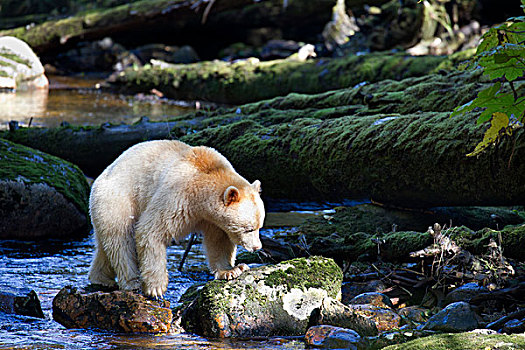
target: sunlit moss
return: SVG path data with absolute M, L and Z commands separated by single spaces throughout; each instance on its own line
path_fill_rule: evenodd
M 154 87 L 163 91 L 168 97 L 186 100 L 206 100 L 224 103 L 239 104 L 285 95 L 290 92 L 306 93 L 310 94 L 353 86 L 364 81 L 372 82 L 387 79 L 400 79 L 412 76 L 420 76 L 433 71 L 446 58 L 434 56 L 422 57 L 414 57 L 401 54 L 376 53 L 360 56 L 350 56 L 345 58 L 313 60 L 305 62 L 287 59 L 264 62 L 256 62 L 249 60 L 232 63 L 220 61 L 204 62 L 181 65 L 172 65 L 165 68 L 154 67 L 150 68 L 128 69 L 116 79 L 113 85 L 129 91 L 148 91 Z
M 434 335 L 413 340 L 403 344 L 394 345 L 383 348 L 385 350 L 417 350 L 421 349 L 446 350 L 467 350 L 490 349 L 512 350 L 525 348 L 525 336 L 521 334 L 508 335 L 502 334 L 485 335 L 473 332 L 461 333 L 442 334 Z

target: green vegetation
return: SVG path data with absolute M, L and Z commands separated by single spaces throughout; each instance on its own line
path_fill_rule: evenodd
M 484 72 L 494 83 L 478 93 L 477 97 L 473 100 L 456 108 L 451 116 L 462 114 L 480 108 L 485 109 L 478 118 L 477 124 L 490 123 L 490 127 L 486 131 L 482 140 L 468 156 L 477 156 L 488 147 L 498 143 L 503 137 L 512 135 L 515 129 L 523 127 L 525 112 L 525 97 L 522 91 L 518 90 L 516 86 L 517 79 L 523 77 L 525 69 L 525 16 L 511 18 L 502 25 L 492 28 L 483 35 L 481 43 L 478 47 L 473 62 L 473 66 L 482 68 Z M 504 91 L 506 85 L 510 87 L 510 91 Z M 522 7 L 525 7 L 525 0 L 522 0 Z
M 321 288 L 326 289 L 328 286 L 328 296 L 336 299 L 340 291 L 340 287 L 342 282 L 343 276 L 342 272 L 338 265 L 332 260 L 319 256 L 312 256 L 308 258 L 300 258 L 286 261 L 281 264 L 293 265 L 285 270 L 276 270 L 271 272 L 264 280 L 265 284 L 272 287 L 283 285 L 287 286 L 288 291 L 292 288 L 297 288 L 305 291 L 310 288 Z
M 0 31 L 1 36 L 7 35 L 16 37 L 24 41 L 29 44 L 31 48 L 38 52 L 40 47 L 44 47 L 58 43 L 64 43 L 71 38 L 83 35 L 97 28 L 107 26 L 130 17 L 130 13 L 146 17 L 150 16 L 149 12 L 156 9 L 160 11 L 168 6 L 173 4 L 174 0 L 141 0 L 118 6 L 107 8 L 103 6 L 99 9 L 93 10 L 85 13 L 62 19 L 49 21 L 33 26 L 21 27 L 9 30 Z
M 508 335 L 502 334 L 485 335 L 473 332 L 466 333 L 444 334 L 434 335 L 417 339 L 401 344 L 393 345 L 383 348 L 385 350 L 422 350 L 426 349 L 441 350 L 468 350 L 491 349 L 509 350 L 522 349 L 525 347 L 525 336 L 521 334 Z

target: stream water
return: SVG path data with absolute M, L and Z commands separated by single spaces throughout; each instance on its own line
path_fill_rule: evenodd
M 6 240 L 0 242 L 0 290 L 10 290 L 14 288 L 35 289 L 40 299 L 46 319 L 41 319 L 10 314 L 0 313 L 0 349 L 286 349 L 304 349 L 304 344 L 297 340 L 277 338 L 262 341 L 248 340 L 219 340 L 207 339 L 191 334 L 169 335 L 139 335 L 119 334 L 90 330 L 68 330 L 52 319 L 51 308 L 52 300 L 58 291 L 66 285 L 83 286 L 88 285 L 87 274 L 92 254 L 92 237 L 78 241 L 48 240 L 37 242 L 29 242 Z M 177 271 L 184 249 L 181 245 L 168 247 L 169 288 L 165 297 L 174 305 L 185 290 L 195 283 L 209 280 L 211 276 L 207 270 L 202 246 L 197 244 L 193 246 L 182 272 Z
M 143 116 L 147 116 L 153 121 L 162 121 L 174 116 L 186 113 L 191 110 L 177 102 L 159 98 L 154 95 L 144 95 L 128 96 L 101 91 L 94 87 L 103 80 L 92 77 L 51 77 L 49 91 L 45 89 L 13 92 L 0 92 L 0 129 L 6 129 L 9 121 L 18 121 L 20 125 L 27 126 L 31 120 L 31 125 L 38 126 L 54 127 L 66 122 L 76 125 L 98 125 L 108 122 L 117 124 L 122 123 L 130 124 L 137 121 Z

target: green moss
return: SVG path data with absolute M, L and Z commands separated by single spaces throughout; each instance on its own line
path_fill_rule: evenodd
M 4 139 L 0 139 L 0 180 L 20 181 L 27 184 L 36 183 L 44 183 L 54 188 L 65 197 L 75 204 L 78 209 L 87 215 L 88 211 L 89 186 L 82 172 L 74 165 L 61 159 L 27 147 L 13 143 Z
M 279 269 L 272 272 L 265 278 L 265 284 L 272 287 L 283 285 L 287 286 L 288 290 L 292 288 L 297 288 L 305 291 L 310 288 L 330 288 L 327 290 L 329 297 L 336 298 L 340 292 L 340 289 L 343 277 L 342 272 L 338 265 L 332 260 L 317 256 L 313 256 L 308 258 L 301 258 L 285 261 L 280 264 L 291 265 L 293 266 L 284 271 Z
M 7 59 L 26 66 L 30 68 L 32 67 L 30 61 L 21 57 L 13 52 L 9 50 L 5 49 L 0 49 L 0 57 Z M 8 65 L 10 64 L 4 61 L 0 61 L 0 65 Z
M 161 90 L 168 96 L 175 99 L 194 100 L 207 100 L 225 103 L 238 104 L 285 95 L 291 92 L 305 93 L 309 94 L 353 86 L 364 81 L 379 81 L 385 79 L 400 79 L 412 76 L 420 76 L 428 73 L 446 58 L 433 56 L 423 57 L 413 57 L 401 54 L 376 53 L 372 54 L 334 59 L 310 60 L 305 62 L 288 59 L 263 62 L 244 61 L 232 63 L 219 61 L 180 65 L 171 65 L 167 68 L 149 67 L 126 70 L 117 80 L 114 85 L 125 90 L 138 91 L 147 91 L 153 87 Z M 302 96 L 298 99 L 291 95 L 290 100 L 301 100 Z
M 483 254 L 487 252 L 487 247 L 491 240 L 500 243 L 499 237 L 501 234 L 501 242 L 503 250 L 503 254 L 505 257 L 517 259 L 523 262 L 523 248 L 525 245 L 525 225 L 519 225 L 517 226 L 508 226 L 500 231 L 494 230 L 487 228 L 475 232 L 465 227 L 453 228 L 446 231 L 446 234 L 460 246 L 475 254 Z
M 502 334 L 483 335 L 477 333 L 470 332 L 466 333 L 440 334 L 413 340 L 403 344 L 394 345 L 383 348 L 385 350 L 417 350 L 422 349 L 445 350 L 467 350 L 490 349 L 512 350 L 525 348 L 525 338 L 523 334 L 506 335 Z

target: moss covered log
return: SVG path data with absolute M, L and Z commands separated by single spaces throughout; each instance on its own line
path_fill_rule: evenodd
M 310 219 L 300 225 L 292 233 L 288 233 L 279 237 L 288 243 L 297 243 L 301 235 L 308 247 L 311 254 L 324 256 L 333 258 L 337 261 L 374 260 L 379 256 L 388 261 L 403 261 L 410 260 L 409 253 L 425 248 L 434 242 L 433 236 L 424 230 L 433 224 L 422 225 L 423 220 L 416 218 L 412 224 L 406 219 L 415 216 L 409 212 L 387 211 L 382 208 L 368 205 L 346 208 L 336 208 L 336 213 L 329 216 L 322 216 Z M 504 256 L 522 261 L 524 260 L 523 251 L 525 244 L 525 224 L 513 226 L 508 226 L 499 230 L 484 228 L 474 231 L 464 226 L 457 226 L 447 230 L 446 235 L 456 242 L 460 247 L 476 255 L 486 255 L 491 238 L 498 243 L 500 235 Z M 436 217 L 445 219 L 451 213 L 448 211 L 437 213 Z M 449 224 L 448 219 L 441 224 Z M 399 232 L 392 232 L 396 227 Z M 409 227 L 414 230 L 408 232 Z M 418 223 L 422 226 L 416 227 Z
M 218 61 L 179 65 L 172 64 L 159 66 L 147 66 L 135 69 L 131 68 L 114 76 L 110 80 L 112 88 L 128 92 L 149 91 L 153 88 L 160 90 L 168 97 L 180 100 L 202 100 L 230 104 L 242 104 L 285 95 L 292 92 L 312 94 L 338 89 L 351 87 L 362 82 L 375 82 L 386 79 L 400 79 L 427 74 L 438 69 L 439 65 L 446 65 L 449 58 L 438 56 L 415 57 L 404 54 L 375 53 L 371 54 L 333 59 L 327 59 L 300 61 L 292 58 L 263 62 L 256 60 L 246 60 L 233 63 Z
M 476 205 L 521 205 L 525 196 L 525 135 L 523 129 L 517 129 L 513 136 L 476 158 L 466 156 L 482 138 L 484 130 L 474 123 L 480 112 L 473 112 L 463 117 L 449 118 L 450 112 L 454 107 L 469 102 L 486 85 L 480 75 L 457 72 L 409 78 L 401 81 L 387 80 L 350 89 L 342 89 L 314 95 L 292 94 L 231 109 L 222 109 L 212 112 L 201 111 L 177 118 L 172 124 L 148 123 L 135 138 L 135 143 L 149 138 L 148 125 L 158 125 L 159 137 L 177 138 L 193 145 L 206 145 L 216 148 L 228 158 L 239 172 L 249 179 L 261 179 L 264 193 L 267 197 L 303 200 L 330 200 L 371 198 L 377 202 L 394 204 L 403 207 L 422 207 Z M 108 160 L 121 152 L 124 145 L 116 141 L 108 129 L 132 130 L 138 126 L 113 128 L 53 129 L 23 129 L 3 133 L 3 137 L 43 150 L 74 162 L 87 171 L 89 167 L 100 170 L 109 164 Z M 523 86 L 516 87 L 521 94 Z
M 25 41 L 40 55 L 49 54 L 70 48 L 80 41 L 100 40 L 107 36 L 124 45 L 138 45 L 150 42 L 153 37 L 155 41 L 178 44 L 191 44 L 203 56 L 216 54 L 218 50 L 234 42 L 244 41 L 251 29 L 264 28 L 274 28 L 287 37 L 302 40 L 313 38 L 322 31 L 324 24 L 330 20 L 334 0 L 325 0 L 313 2 L 306 0 L 292 1 L 285 7 L 281 0 L 273 0 L 261 2 L 250 0 L 231 0 L 214 2 L 209 8 L 209 13 L 205 14 L 209 2 L 203 2 L 199 5 L 190 0 L 143 0 L 128 2 L 119 6 L 112 6 L 94 9 L 62 19 L 49 21 L 33 26 L 25 26 L 0 32 L 0 36 L 7 35 L 15 36 Z

